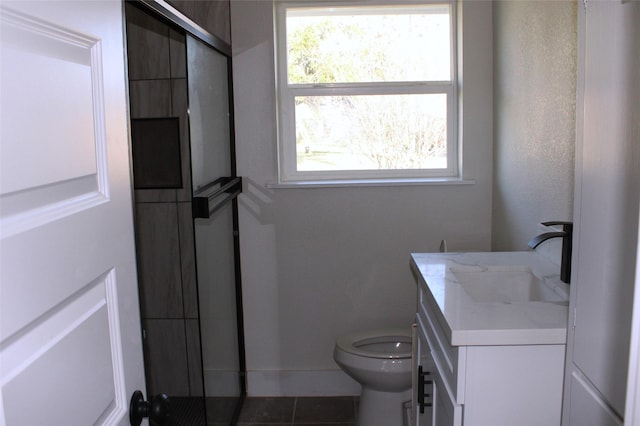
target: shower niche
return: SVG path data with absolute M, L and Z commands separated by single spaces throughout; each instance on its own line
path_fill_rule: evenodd
M 237 196 L 242 190 L 242 179 L 236 175 L 234 143 L 230 46 L 223 39 L 210 34 L 166 2 L 125 2 L 135 205 L 135 219 L 139 285 L 148 396 L 166 393 L 171 397 L 171 424 L 235 424 L 246 392 L 239 252 Z

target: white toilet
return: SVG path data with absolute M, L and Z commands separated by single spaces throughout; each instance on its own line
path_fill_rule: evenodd
M 336 343 L 334 351 L 334 360 L 347 374 L 360 383 L 362 387 L 358 415 L 358 426 L 403 426 L 403 403 L 411 399 L 411 369 L 412 365 L 411 334 L 410 329 L 393 329 L 379 329 L 349 334 L 339 338 Z

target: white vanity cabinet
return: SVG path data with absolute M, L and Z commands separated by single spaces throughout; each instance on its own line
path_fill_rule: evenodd
M 420 272 L 416 264 L 414 268 L 418 274 L 418 301 L 417 305 L 414 360 L 414 393 L 411 418 L 413 426 L 549 426 L 560 425 L 565 344 L 556 334 L 557 330 L 549 324 L 550 317 L 533 319 L 543 328 L 537 332 L 533 327 L 518 333 L 512 326 L 522 326 L 521 319 L 514 318 L 512 323 L 498 326 L 501 306 L 484 303 L 475 305 L 468 300 L 455 300 L 466 296 L 427 284 L 424 277 L 435 270 L 431 264 Z M 462 317 L 479 316 L 474 323 L 459 322 Z M 524 317 L 535 317 L 535 309 L 529 311 L 525 308 Z M 453 286 L 458 285 L 449 278 L 442 284 Z M 494 324 L 493 328 L 481 326 L 485 321 Z M 426 396 L 421 398 L 418 391 L 421 386 Z M 427 403 L 421 414 L 420 400 Z M 418 381 L 420 368 L 423 373 L 423 382 Z M 528 334 L 532 343 L 526 342 Z

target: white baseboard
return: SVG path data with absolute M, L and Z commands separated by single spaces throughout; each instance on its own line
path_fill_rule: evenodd
M 361 386 L 341 370 L 318 370 L 314 371 L 248 371 L 247 376 L 247 396 L 258 396 L 262 397 L 269 396 L 339 396 L 360 395 Z

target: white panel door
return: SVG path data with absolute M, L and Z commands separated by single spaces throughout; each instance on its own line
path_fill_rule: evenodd
M 609 408 L 604 399 L 580 372 L 574 369 L 569 379 L 569 385 L 571 389 L 569 404 L 570 410 L 570 424 L 578 426 L 623 426 L 617 414 Z
M 1 255 L 0 284 L 0 423 L 8 426 L 128 424 L 128 400 L 135 389 L 145 390 L 136 277 L 127 125 L 128 121 L 122 3 L 117 1 L 21 2 L 3 1 L 0 6 L 1 51 L 0 220 Z
M 638 227 L 638 205 L 640 198 L 640 146 L 638 142 L 640 86 L 638 80 L 638 53 L 640 49 L 640 1 L 589 1 L 580 6 L 580 61 L 584 66 L 579 72 L 578 144 L 576 150 L 576 184 L 574 257 L 570 309 L 575 323 L 569 329 L 565 383 L 564 424 L 575 426 L 621 424 L 624 415 L 631 320 L 633 304 Z

